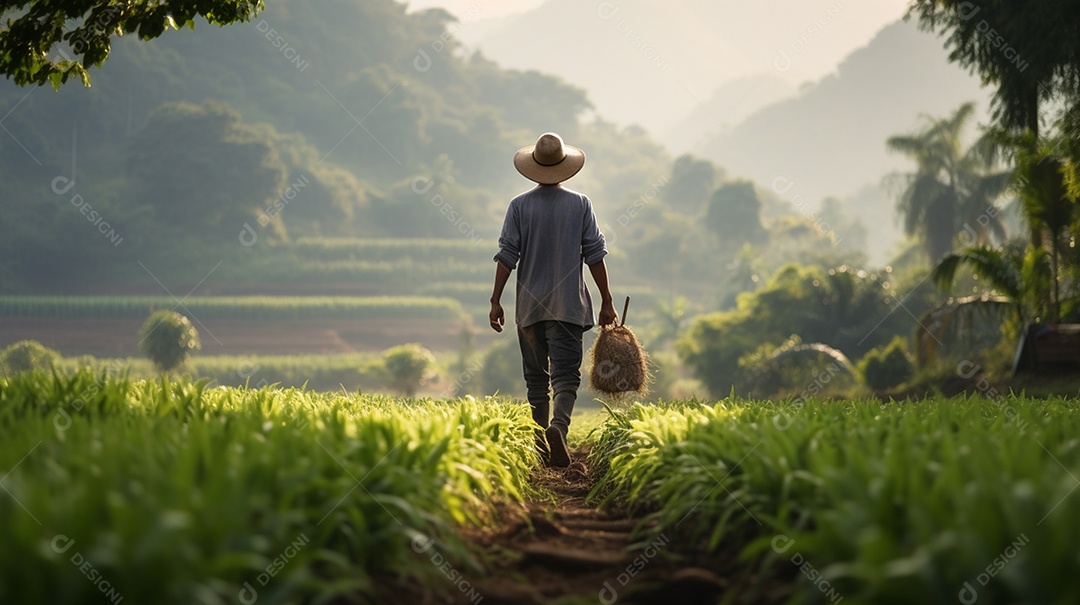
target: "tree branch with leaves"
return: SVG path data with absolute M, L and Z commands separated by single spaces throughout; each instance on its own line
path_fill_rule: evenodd
M 0 72 L 20 86 L 50 84 L 56 89 L 71 79 L 79 78 L 85 86 L 90 86 L 90 77 L 86 67 L 92 65 L 100 68 L 110 54 L 113 36 L 135 35 L 143 41 L 159 37 L 168 29 L 195 28 L 195 18 L 199 17 L 219 26 L 252 20 L 264 7 L 262 0 L 0 0 Z

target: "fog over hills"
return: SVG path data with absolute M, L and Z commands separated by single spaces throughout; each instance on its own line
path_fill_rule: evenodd
M 598 115 L 605 120 L 642 125 L 675 154 L 691 152 L 716 162 L 731 176 L 747 178 L 802 207 L 817 208 L 826 196 L 840 197 L 868 229 L 872 260 L 884 260 L 901 237 L 895 219 L 895 202 L 881 184 L 886 174 L 910 168 L 910 160 L 886 151 L 886 138 L 918 129 L 921 115 L 941 116 L 970 100 L 979 103 L 979 120 L 984 122 L 988 96 L 977 79 L 949 61 L 942 40 L 900 20 L 905 3 L 873 2 L 857 5 L 841 2 L 778 3 L 784 10 L 766 10 L 758 3 L 693 0 L 657 11 L 654 0 L 584 3 L 569 0 L 550 0 L 529 11 L 485 20 L 482 9 L 475 8 L 465 16 L 457 35 L 501 64 L 552 73 L 587 90 Z
M 985 109 L 988 93 L 982 89 L 979 80 L 949 62 L 939 40 L 918 30 L 913 24 L 901 22 L 885 28 L 868 46 L 855 52 L 840 65 L 838 74 L 824 78 L 794 98 L 778 102 L 754 114 L 739 125 L 695 150 L 733 171 L 766 183 L 781 175 L 797 181 L 803 194 L 815 200 L 827 195 L 838 195 L 847 193 L 907 163 L 904 158 L 887 153 L 884 141 L 890 136 L 916 129 L 920 114 L 944 115 L 966 101 L 978 101 Z
M 903 15 L 905 0 L 880 0 L 858 3 L 842 0 L 792 0 L 770 3 L 698 0 L 661 4 L 655 0 L 623 0 L 619 2 L 581 2 L 577 0 L 551 0 L 529 11 L 509 16 L 482 4 L 456 6 L 462 23 L 456 35 L 502 65 L 554 74 L 587 90 L 599 116 L 621 124 L 638 123 L 660 139 L 670 130 L 678 132 L 687 115 L 709 101 L 720 87 L 747 78 L 773 77 L 793 88 L 829 74 L 850 51 L 866 43 L 883 25 Z M 732 114 L 719 116 L 721 123 L 735 124 L 741 116 L 761 106 L 744 105 Z M 776 99 L 773 94 L 748 99 L 765 103 Z
M 670 148 L 679 152 L 695 150 L 742 123 L 746 119 L 760 110 L 776 102 L 797 95 L 796 88 L 783 79 L 771 74 L 765 74 L 742 78 L 720 85 L 709 99 L 692 110 L 681 120 L 660 135 L 661 141 Z
M 860 190 L 860 204 L 851 210 L 861 215 L 871 232 L 871 241 L 895 237 L 893 202 L 881 190 L 877 204 L 864 188 L 880 188 L 882 177 L 891 172 L 910 169 L 910 159 L 888 152 L 884 143 L 889 136 L 915 131 L 920 125 L 919 115 L 944 116 L 966 101 L 979 102 L 979 121 L 984 123 L 989 95 L 976 78 L 950 62 L 939 38 L 919 31 L 913 23 L 900 22 L 883 29 L 869 45 L 853 53 L 840 66 L 837 74 L 806 88 L 796 97 L 773 104 L 694 151 L 724 166 L 730 173 L 745 176 L 765 186 L 782 181 L 776 192 L 791 200 L 795 195 L 815 208 L 825 196 L 847 197 Z

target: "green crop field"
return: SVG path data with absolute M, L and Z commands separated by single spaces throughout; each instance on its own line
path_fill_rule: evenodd
M 170 297 L 150 296 L 0 296 L 0 317 L 42 317 L 118 319 L 125 318 L 145 318 L 152 310 L 181 308 L 203 320 L 222 319 L 265 320 L 340 319 L 460 319 L 465 313 L 458 301 L 447 298 L 421 297 L 272 296 L 198 297 L 192 296 L 179 301 Z
M 536 463 L 526 411 L 499 401 L 412 402 L 373 397 L 353 398 L 288 390 L 206 389 L 190 382 L 135 382 L 83 372 L 67 377 L 28 373 L 0 382 L 0 465 L 4 493 L 0 495 L 0 603 L 252 603 L 343 602 L 369 602 L 385 581 L 435 583 L 446 580 L 438 564 L 419 564 L 434 553 L 463 572 L 474 564 L 452 528 L 485 521 L 498 501 L 519 501 L 528 489 L 528 469 Z
M 373 352 L 329 355 L 283 355 L 193 356 L 179 373 L 189 377 L 208 379 L 214 386 L 248 386 L 254 388 L 271 385 L 304 388 L 317 391 L 361 390 L 368 392 L 383 385 L 384 379 L 380 374 L 381 357 Z M 144 357 L 100 358 L 89 356 L 68 357 L 57 361 L 54 367 L 68 375 L 86 367 L 95 373 L 124 374 L 136 379 L 152 378 L 159 373 L 150 360 Z
M 141 380 L 83 370 L 68 374 L 23 373 L 0 381 L 0 536 L 0 603 L 323 603 L 423 602 L 424 594 L 470 596 L 485 580 L 485 561 L 511 554 L 485 550 L 466 537 L 472 529 L 489 528 L 524 499 L 551 500 L 544 488 L 531 483 L 538 464 L 527 406 L 504 399 L 415 400 L 267 388 L 249 390 L 167 379 Z M 1080 603 L 1080 563 L 1074 546 L 1080 539 L 1080 418 L 1077 400 L 1007 397 L 946 399 L 903 404 L 866 401 L 786 403 L 742 401 L 659 403 L 576 417 L 571 434 L 574 446 L 588 448 L 594 481 L 590 500 L 613 516 L 638 519 L 638 543 L 654 545 L 641 567 L 724 561 L 731 603 Z
M 859 401 L 800 405 L 735 402 L 639 406 L 611 418 L 601 429 L 592 459 L 606 471 L 594 489 L 595 496 L 656 521 L 652 530 L 690 550 L 733 553 L 760 569 L 761 575 L 747 590 L 763 587 L 769 577 L 794 578 L 796 603 L 975 603 L 1080 603 L 1080 563 L 1075 550 L 1080 537 L 1080 413 L 1080 402 L 1068 399 L 1039 400 L 1010 397 L 999 399 L 973 398 L 902 404 Z

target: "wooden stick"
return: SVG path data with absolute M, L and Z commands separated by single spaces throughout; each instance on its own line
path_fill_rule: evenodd
M 630 296 L 627 296 L 624 304 L 624 308 L 621 320 L 621 326 L 625 326 L 626 320 L 626 316 L 628 308 L 630 301 Z

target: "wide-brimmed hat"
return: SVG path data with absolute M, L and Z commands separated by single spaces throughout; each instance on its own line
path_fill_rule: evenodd
M 570 178 L 580 171 L 585 162 L 585 154 L 580 148 L 566 144 L 558 134 L 548 132 L 540 136 L 535 144 L 523 148 L 517 151 L 514 157 L 515 168 L 525 177 L 540 184 L 557 184 Z

